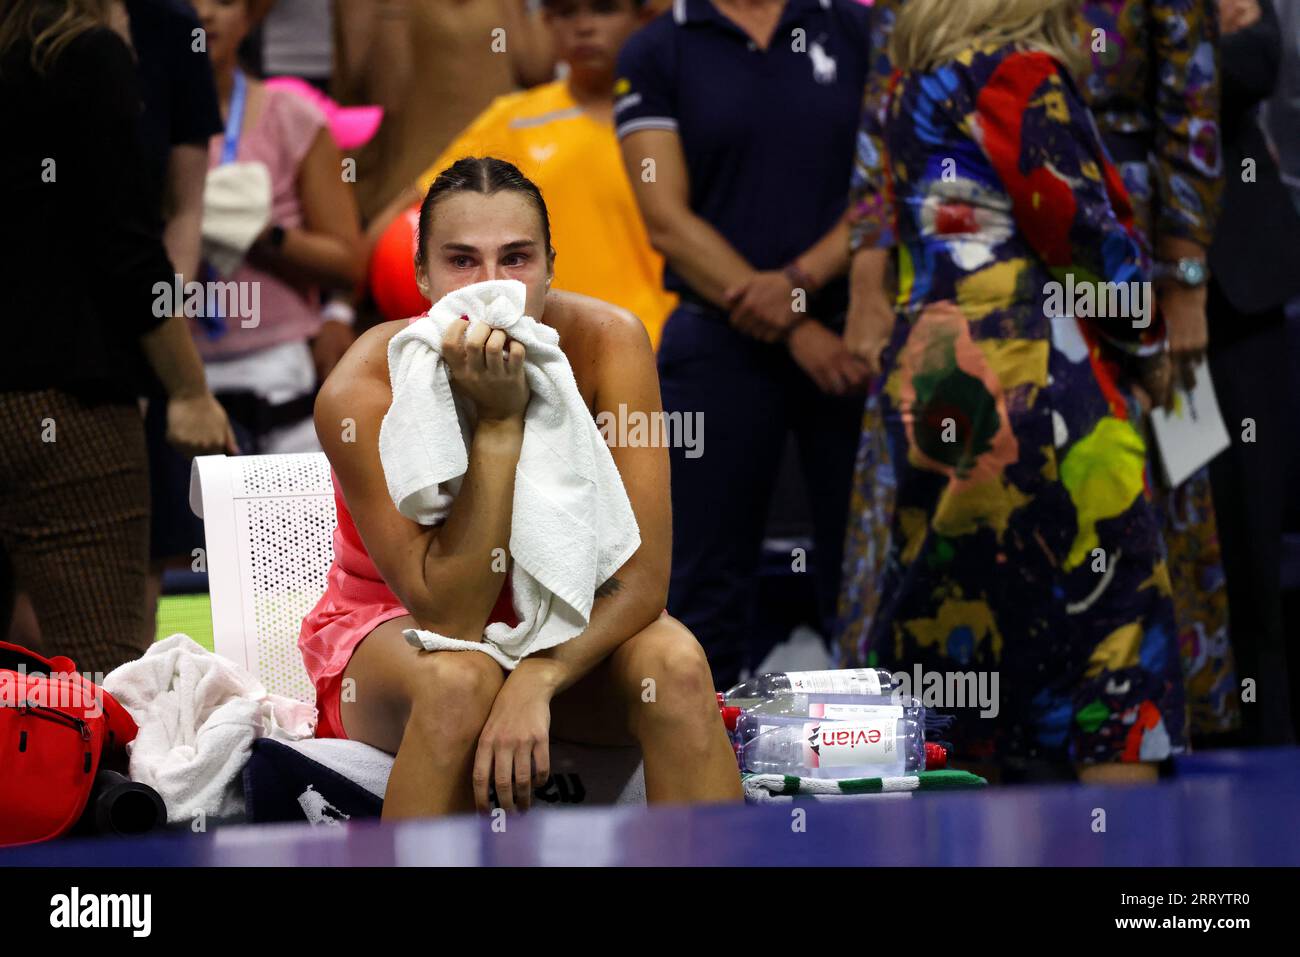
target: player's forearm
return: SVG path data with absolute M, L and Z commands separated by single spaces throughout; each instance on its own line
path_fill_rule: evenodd
M 424 556 L 424 579 L 426 586 L 421 607 L 410 609 L 419 622 L 439 633 L 469 641 L 480 641 L 503 584 L 508 562 L 513 509 L 515 473 L 523 438 L 522 418 L 501 421 L 485 420 L 477 425 L 469 452 L 469 465 L 445 522 L 430 537 L 430 544 Z
M 637 554 L 598 590 L 588 628 L 574 639 L 526 658 L 517 668 L 531 670 L 557 694 L 581 679 L 625 642 L 653 622 L 664 609 L 667 599 L 667 562 L 655 563 Z

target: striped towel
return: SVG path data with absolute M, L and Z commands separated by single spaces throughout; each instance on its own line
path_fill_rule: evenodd
M 796 801 L 825 801 L 874 799 L 886 795 L 907 796 L 916 791 L 976 790 L 988 786 L 985 779 L 969 772 L 945 769 L 893 777 L 830 779 L 771 774 L 752 774 L 744 776 L 742 783 L 747 801 L 751 803 L 783 803 Z

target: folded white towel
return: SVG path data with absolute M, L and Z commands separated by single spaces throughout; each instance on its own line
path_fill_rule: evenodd
M 151 646 L 141 658 L 118 667 L 103 679 L 103 687 L 125 707 L 140 728 L 136 737 L 128 746 L 130 779 L 152 786 L 164 800 L 170 822 L 189 821 L 197 812 L 216 817 L 230 817 L 244 810 L 239 777 L 255 738 L 266 736 L 288 741 L 311 736 L 316 721 L 316 708 L 293 699 L 267 693 L 264 687 L 242 667 L 201 647 L 186 635 L 177 633 Z
M 592 747 L 552 738 L 550 743 L 551 781 L 544 787 L 542 796 L 535 806 L 542 808 L 553 806 L 562 808 L 576 804 L 645 804 L 644 776 L 640 749 L 635 747 Z M 349 779 L 377 797 L 384 798 L 394 756 L 360 741 L 323 738 L 310 738 L 304 740 L 285 743 L 287 747 Z
M 398 511 L 420 524 L 435 525 L 444 521 L 468 465 L 467 445 L 473 429 L 473 408 L 454 393 L 440 351 L 445 329 L 465 317 L 504 330 L 526 348 L 525 375 L 532 393 L 524 418 L 524 436 L 516 473 L 509 549 L 514 563 L 511 580 L 518 627 L 499 622 L 488 625 L 482 642 L 462 641 L 415 628 L 404 632 L 409 642 L 429 650 L 478 650 L 490 655 L 509 670 L 523 658 L 576 637 L 588 627 L 595 590 L 618 570 L 640 546 L 639 529 L 617 467 L 579 392 L 556 330 L 524 314 L 526 286 L 516 280 L 494 280 L 469 285 L 448 294 L 389 341 L 388 358 L 393 400 L 380 428 L 379 449 L 388 489 Z

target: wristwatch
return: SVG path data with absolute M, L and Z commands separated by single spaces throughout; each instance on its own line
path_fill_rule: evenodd
M 266 231 L 266 243 L 273 249 L 278 251 L 283 247 L 286 231 L 281 225 L 273 225 Z
M 1205 262 L 1192 258 L 1181 258 L 1173 262 L 1155 262 L 1152 272 L 1152 278 L 1157 281 L 1166 280 L 1171 280 L 1187 288 L 1199 288 L 1207 283 L 1209 275 Z

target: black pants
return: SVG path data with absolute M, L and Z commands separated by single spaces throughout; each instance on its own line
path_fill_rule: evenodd
M 1288 678 L 1288 650 L 1294 666 L 1296 655 L 1294 642 L 1289 649 L 1283 626 L 1281 586 L 1282 536 L 1288 444 L 1296 441 L 1297 431 L 1288 414 L 1287 349 L 1283 309 L 1252 315 L 1238 314 L 1213 281 L 1209 291 L 1209 362 L 1221 411 L 1233 444 L 1210 464 L 1210 475 L 1228 590 L 1230 634 L 1239 678 L 1255 680 L 1255 702 L 1243 702 L 1242 744 L 1275 745 L 1295 743 Z M 1254 421 L 1253 441 L 1245 441 L 1249 421 Z
M 669 317 L 657 355 L 664 410 L 670 416 L 696 417 L 703 426 L 701 443 L 693 449 L 677 442 L 670 448 L 673 526 L 673 559 L 668 610 L 692 630 L 708 654 L 716 685 L 724 688 L 735 682 L 741 669 L 750 664 L 758 567 L 769 504 L 789 431 L 794 431 L 812 518 L 814 554 L 808 557 L 807 572 L 815 577 L 823 634 L 829 636 L 835 618 L 848 506 L 865 397 L 840 398 L 824 394 L 792 360 L 785 345 L 763 344 L 730 328 L 725 315 L 684 304 Z

